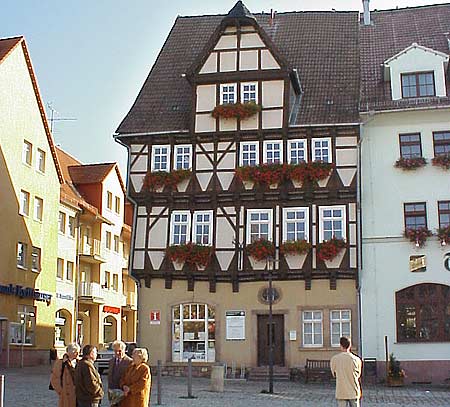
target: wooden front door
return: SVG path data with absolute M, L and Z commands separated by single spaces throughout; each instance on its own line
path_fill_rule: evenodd
M 269 365 L 269 334 L 272 333 L 273 347 L 273 357 L 274 365 L 279 366 L 284 366 L 285 363 L 284 358 L 284 315 L 273 315 L 272 320 L 272 330 L 269 326 L 269 315 L 258 315 L 258 366 L 265 366 Z

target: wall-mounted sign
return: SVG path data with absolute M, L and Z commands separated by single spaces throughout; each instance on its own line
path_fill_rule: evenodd
M 410 267 L 410 271 L 413 272 L 425 272 L 426 270 L 426 256 L 424 255 L 412 255 L 414 256 L 410 256 L 410 262 L 409 260 Z
M 60 299 L 65 300 L 73 301 L 74 299 L 73 295 L 67 294 L 56 293 L 56 298 Z
M 121 309 L 117 307 L 108 306 L 104 306 L 103 308 L 103 312 L 107 313 L 118 314 L 121 312 Z
M 10 285 L 0 285 L 0 294 L 10 295 L 17 296 L 21 298 L 31 298 L 37 301 L 47 302 L 48 306 L 50 303 L 52 298 L 52 294 L 41 292 L 37 289 L 29 287 L 25 287 L 18 285 L 8 284 Z
M 292 341 L 296 341 L 297 339 L 297 331 L 295 330 L 290 330 L 289 333 L 289 340 Z
M 226 311 L 226 340 L 245 340 L 245 311 Z
M 160 325 L 161 321 L 161 311 L 159 310 L 151 310 L 150 313 L 150 324 L 153 325 Z

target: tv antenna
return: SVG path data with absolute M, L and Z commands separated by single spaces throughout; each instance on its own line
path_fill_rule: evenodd
M 59 113 L 54 108 L 51 102 L 49 102 L 48 101 L 47 106 L 51 113 L 50 116 L 49 120 L 50 122 L 50 130 L 53 135 L 53 130 L 54 122 L 57 121 L 75 121 L 78 119 L 74 118 L 66 118 L 56 117 L 56 113 L 57 114 Z

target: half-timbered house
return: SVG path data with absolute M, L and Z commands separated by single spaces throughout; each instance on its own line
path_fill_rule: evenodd
M 359 126 L 358 12 L 308 12 L 252 15 L 240 0 L 227 15 L 178 17 L 151 71 L 130 111 L 118 127 L 115 139 L 127 147 L 129 154 L 128 195 L 135 203 L 131 272 L 141 283 L 139 298 L 140 344 L 150 349 L 153 360 L 160 359 L 175 370 L 190 358 L 201 367 L 219 361 L 249 368 L 268 365 L 268 332 L 273 334 L 276 365 L 290 368 L 303 366 L 307 358 L 326 359 L 336 352 L 341 334 L 350 335 L 358 347 L 358 251 L 357 170 Z M 268 330 L 268 278 L 270 272 L 274 281 L 274 329 Z

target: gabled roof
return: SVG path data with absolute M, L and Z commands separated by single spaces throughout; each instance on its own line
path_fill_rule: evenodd
M 101 163 L 99 164 L 92 164 L 69 166 L 68 169 L 72 182 L 76 185 L 85 184 L 101 183 L 115 166 L 115 163 Z
M 297 70 L 301 78 L 303 94 L 295 125 L 337 123 L 352 123 L 359 122 L 358 106 L 359 90 L 358 12 L 290 12 L 277 14 L 272 21 L 270 14 L 253 14 L 257 22 L 292 68 Z M 221 15 L 191 17 L 177 17 L 173 27 L 132 107 L 117 129 L 118 134 L 144 134 L 188 130 L 190 126 L 190 118 L 192 106 L 192 89 L 186 78 L 186 73 L 206 46 L 208 41 L 225 16 Z
M 57 156 L 52 136 L 49 128 L 43 103 L 40 93 L 39 88 L 25 40 L 23 36 L 1 39 L 0 40 L 0 64 L 4 61 L 13 50 L 20 44 L 22 47 L 30 77 L 33 87 L 38 107 L 41 117 L 45 133 L 46 133 L 47 139 L 60 184 L 64 182 Z
M 385 65 L 389 65 L 392 61 L 397 59 L 401 56 L 405 54 L 414 49 L 419 49 L 425 52 L 427 52 L 440 57 L 448 61 L 449 55 L 439 51 L 434 50 L 430 48 L 423 46 L 420 45 L 416 43 L 412 43 L 410 46 L 404 49 L 396 54 L 385 61 L 384 62 Z
M 429 49 L 444 54 L 449 54 L 450 4 L 437 5 L 371 12 L 372 25 L 368 26 L 360 25 L 360 60 L 361 82 L 361 111 L 398 109 L 411 107 L 446 106 L 450 105 L 449 97 L 392 100 L 391 95 L 390 82 L 383 81 L 383 65 L 391 58 L 406 50 L 414 43 L 420 44 L 421 49 Z M 447 95 L 450 95 L 450 81 L 447 79 Z

